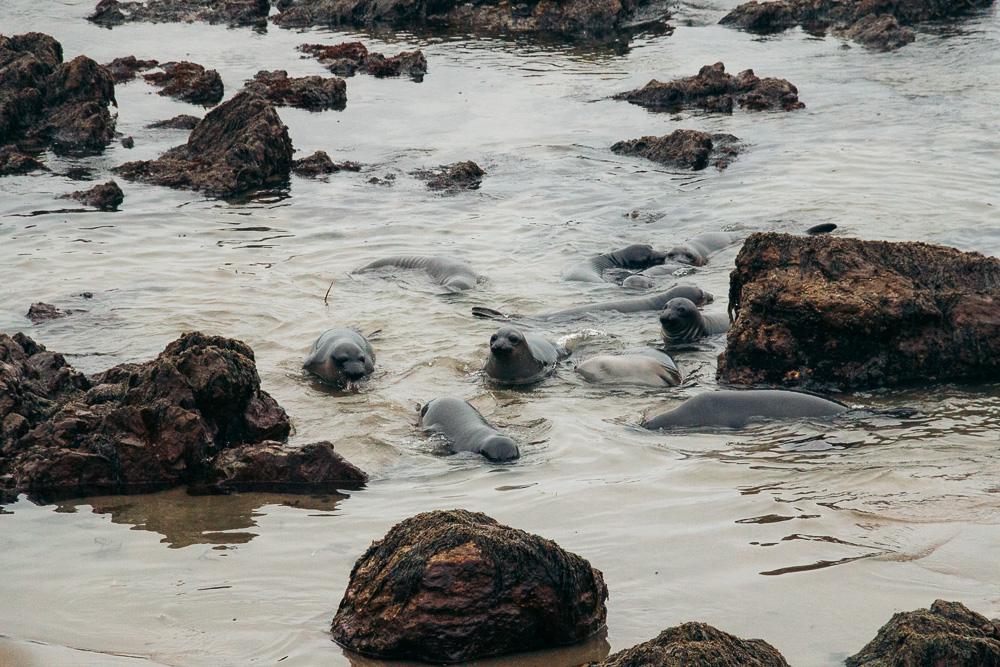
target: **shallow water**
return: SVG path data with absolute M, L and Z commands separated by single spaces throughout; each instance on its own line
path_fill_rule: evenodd
M 938 242 L 1000 255 L 1000 26 L 996 7 L 953 26 L 931 26 L 898 53 L 881 54 L 795 31 L 765 39 L 713 25 L 736 0 L 676 7 L 673 35 L 639 37 L 627 50 L 544 46 L 486 39 L 434 39 L 272 29 L 265 34 L 198 24 L 131 25 L 106 31 L 82 20 L 94 3 L 5 0 L 0 32 L 45 31 L 62 42 L 66 57 L 189 59 L 220 70 L 229 96 L 259 69 L 287 69 L 290 75 L 325 74 L 323 67 L 293 50 L 300 43 L 358 39 L 387 54 L 419 46 L 430 62 L 424 82 L 352 77 L 342 113 L 279 109 L 300 157 L 321 149 L 366 168 L 314 181 L 294 177 L 284 189 L 234 203 L 128 182 L 121 212 L 50 212 L 78 207 L 56 196 L 93 185 L 59 175 L 86 166 L 101 183 L 112 165 L 155 156 L 187 139 L 184 131 L 144 129 L 149 122 L 204 109 L 157 96 L 141 79 L 118 87 L 119 129 L 136 143 L 86 160 L 44 156 L 52 172 L 0 180 L 0 332 L 24 331 L 86 372 L 152 358 L 181 333 L 195 329 L 245 340 L 255 351 L 263 386 L 291 414 L 294 444 L 326 439 L 374 478 L 367 488 L 336 499 L 253 495 L 194 499 L 179 491 L 143 497 L 86 499 L 42 508 L 23 500 L 0 511 L 0 663 L 61 665 L 383 664 L 344 655 L 327 633 L 355 559 L 396 522 L 423 510 L 463 507 L 554 540 L 602 570 L 611 592 L 607 635 L 566 651 L 494 661 L 498 665 L 573 665 L 646 640 L 668 626 L 697 619 L 744 637 L 762 637 L 798 666 L 835 665 L 862 647 L 894 612 L 954 599 L 992 618 L 1000 615 L 996 554 L 1000 546 L 1000 384 L 952 384 L 838 397 L 866 408 L 917 407 L 919 415 L 903 420 L 864 410 L 832 422 L 764 423 L 740 432 L 650 434 L 633 426 L 644 417 L 712 386 L 721 338 L 674 355 L 687 380 L 680 388 L 658 392 L 587 387 L 565 363 L 553 378 L 528 391 L 490 389 L 478 375 L 495 323 L 469 317 L 473 304 L 528 313 L 625 295 L 619 286 L 560 282 L 561 269 L 589 255 L 640 241 L 665 247 L 703 231 L 800 231 L 824 221 L 858 237 Z M 661 114 L 609 99 L 612 94 L 722 60 L 733 74 L 746 68 L 793 81 L 808 108 L 793 113 Z M 465 397 L 522 443 L 522 460 L 495 467 L 470 454 L 443 458 L 417 428 L 416 407 L 441 393 Z M 683 127 L 736 134 L 748 148 L 727 170 L 680 174 L 608 151 L 610 143 Z M 302 376 L 299 365 L 317 334 L 335 325 L 376 332 L 377 372 L 360 393 L 333 394 Z M 447 295 L 420 274 L 350 275 L 350 270 L 382 255 L 413 252 L 461 254 L 490 279 L 470 294 Z M 578 354 L 658 342 L 658 321 L 648 314 L 539 325 L 540 333 L 585 344 Z M 434 194 L 411 171 L 472 158 L 489 173 L 478 191 Z M 685 279 L 717 295 L 712 312 L 724 312 L 734 246 Z M 35 327 L 23 315 L 35 300 L 87 311 Z M 368 183 L 392 174 L 392 186 Z

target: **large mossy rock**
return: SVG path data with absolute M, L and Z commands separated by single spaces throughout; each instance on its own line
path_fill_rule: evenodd
M 826 236 L 802 237 L 773 233 L 755 233 L 746 240 L 730 278 L 730 310 L 737 315 L 724 352 L 719 356 L 718 380 L 735 385 L 773 385 L 840 390 L 955 378 L 980 378 L 1000 375 L 1000 259 L 924 243 L 871 241 Z
M 494 655 L 556 647 L 583 640 L 605 625 L 607 590 L 601 573 L 583 559 L 560 548 L 555 542 L 500 524 L 484 514 L 460 510 L 425 512 L 395 525 L 382 540 L 374 543 L 354 566 L 346 593 L 331 626 L 334 639 L 349 650 L 382 658 L 418 660 L 437 663 L 458 662 Z
M 927 609 L 897 613 L 879 631 L 876 637 L 857 654 L 846 659 L 846 667 L 1000 667 L 1000 621 L 991 621 L 968 609 L 960 603 L 937 600 Z
M 774 647 L 760 639 L 743 640 L 704 623 L 692 622 L 667 629 L 651 640 L 614 654 L 590 667 L 789 667 L 782 656 Z

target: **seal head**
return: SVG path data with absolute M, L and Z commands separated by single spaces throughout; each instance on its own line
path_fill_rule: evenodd
M 487 436 L 479 449 L 479 453 L 489 460 L 499 462 L 517 460 L 520 456 L 520 452 L 518 447 L 514 440 L 506 436 L 497 434 Z
M 659 316 L 661 327 L 661 335 L 664 341 L 670 343 L 678 343 L 691 341 L 705 335 L 704 326 L 701 314 L 694 302 L 686 298 L 674 298 L 668 302 Z
M 334 386 L 343 387 L 349 383 L 357 381 L 374 372 L 375 357 L 374 352 L 366 339 L 352 329 L 336 328 L 323 333 L 314 344 L 309 355 L 303 365 L 303 369 L 317 376 L 323 381 Z
M 539 381 L 554 370 L 557 360 L 568 353 L 540 336 L 525 333 L 513 326 L 503 326 L 490 337 L 490 354 L 484 367 L 486 374 L 493 380 L 502 384 L 525 384 Z
M 667 258 L 667 253 L 656 250 L 649 244 L 634 244 L 612 254 L 621 268 L 639 270 L 663 264 Z

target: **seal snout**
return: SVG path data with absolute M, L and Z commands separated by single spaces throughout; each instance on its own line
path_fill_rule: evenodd
M 497 435 L 490 438 L 483 445 L 480 450 L 481 454 L 490 460 L 499 462 L 517 460 L 520 456 L 519 448 L 516 443 L 509 437 Z
M 504 328 L 497 331 L 490 339 L 490 352 L 496 356 L 505 356 L 511 354 L 518 345 L 523 341 L 523 337 L 516 329 L 508 328 Z

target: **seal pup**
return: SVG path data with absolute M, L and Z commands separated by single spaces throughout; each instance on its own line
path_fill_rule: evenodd
M 664 263 L 666 256 L 664 252 L 655 250 L 650 244 L 633 244 L 619 250 L 599 255 L 577 264 L 563 272 L 562 279 L 572 281 L 605 282 L 603 274 L 605 270 L 614 269 L 641 270 Z
M 434 398 L 420 409 L 421 424 L 426 433 L 441 435 L 447 441 L 452 452 L 475 452 L 492 461 L 510 461 L 518 459 L 520 454 L 517 444 L 494 427 L 468 402 L 451 396 Z
M 599 384 L 626 384 L 650 387 L 678 386 L 682 380 L 681 374 L 672 358 L 661 350 L 650 347 L 628 349 L 617 355 L 601 355 L 589 358 L 577 366 L 574 370 L 589 382 Z
M 523 332 L 512 326 L 503 326 L 490 337 L 490 354 L 484 366 L 487 376 L 497 383 L 511 385 L 526 384 L 539 381 L 554 371 L 556 363 L 570 354 L 565 348 L 557 346 L 538 335 Z
M 676 298 L 669 301 L 659 315 L 661 326 L 661 336 L 665 343 L 672 345 L 691 342 L 703 337 L 728 332 L 731 326 L 728 317 L 721 315 L 707 315 L 700 312 L 694 302 L 685 298 Z
M 700 267 L 707 264 L 709 256 L 713 253 L 735 243 L 738 238 L 736 235 L 727 233 L 705 233 L 694 236 L 684 243 L 674 247 L 667 251 L 667 259 L 673 262 Z
M 641 424 L 646 429 L 655 430 L 673 427 L 717 427 L 739 429 L 755 418 L 782 419 L 826 417 L 844 413 L 849 408 L 842 403 L 810 394 L 784 390 L 719 390 L 698 395 L 687 400 L 678 406 L 653 417 Z
M 354 271 L 354 273 L 362 273 L 389 266 L 407 269 L 415 269 L 424 270 L 437 282 L 445 287 L 455 291 L 467 290 L 475 287 L 481 279 L 469 264 L 463 261 L 439 256 L 391 256 L 374 261 Z
M 554 311 L 543 312 L 532 317 L 545 321 L 579 318 L 595 312 L 609 312 L 630 313 L 648 311 L 661 311 L 672 298 L 686 298 L 700 305 L 711 303 L 714 299 L 712 295 L 694 286 L 674 286 L 668 290 L 645 297 L 601 302 Z M 507 315 L 495 310 L 478 306 L 472 308 L 472 314 L 477 317 L 489 319 L 527 319 L 527 317 L 516 315 Z
M 320 335 L 313 345 L 308 356 L 303 365 L 303 369 L 317 376 L 326 383 L 340 387 L 369 375 L 374 371 L 375 354 L 367 339 L 356 331 L 346 328 L 333 328 Z

